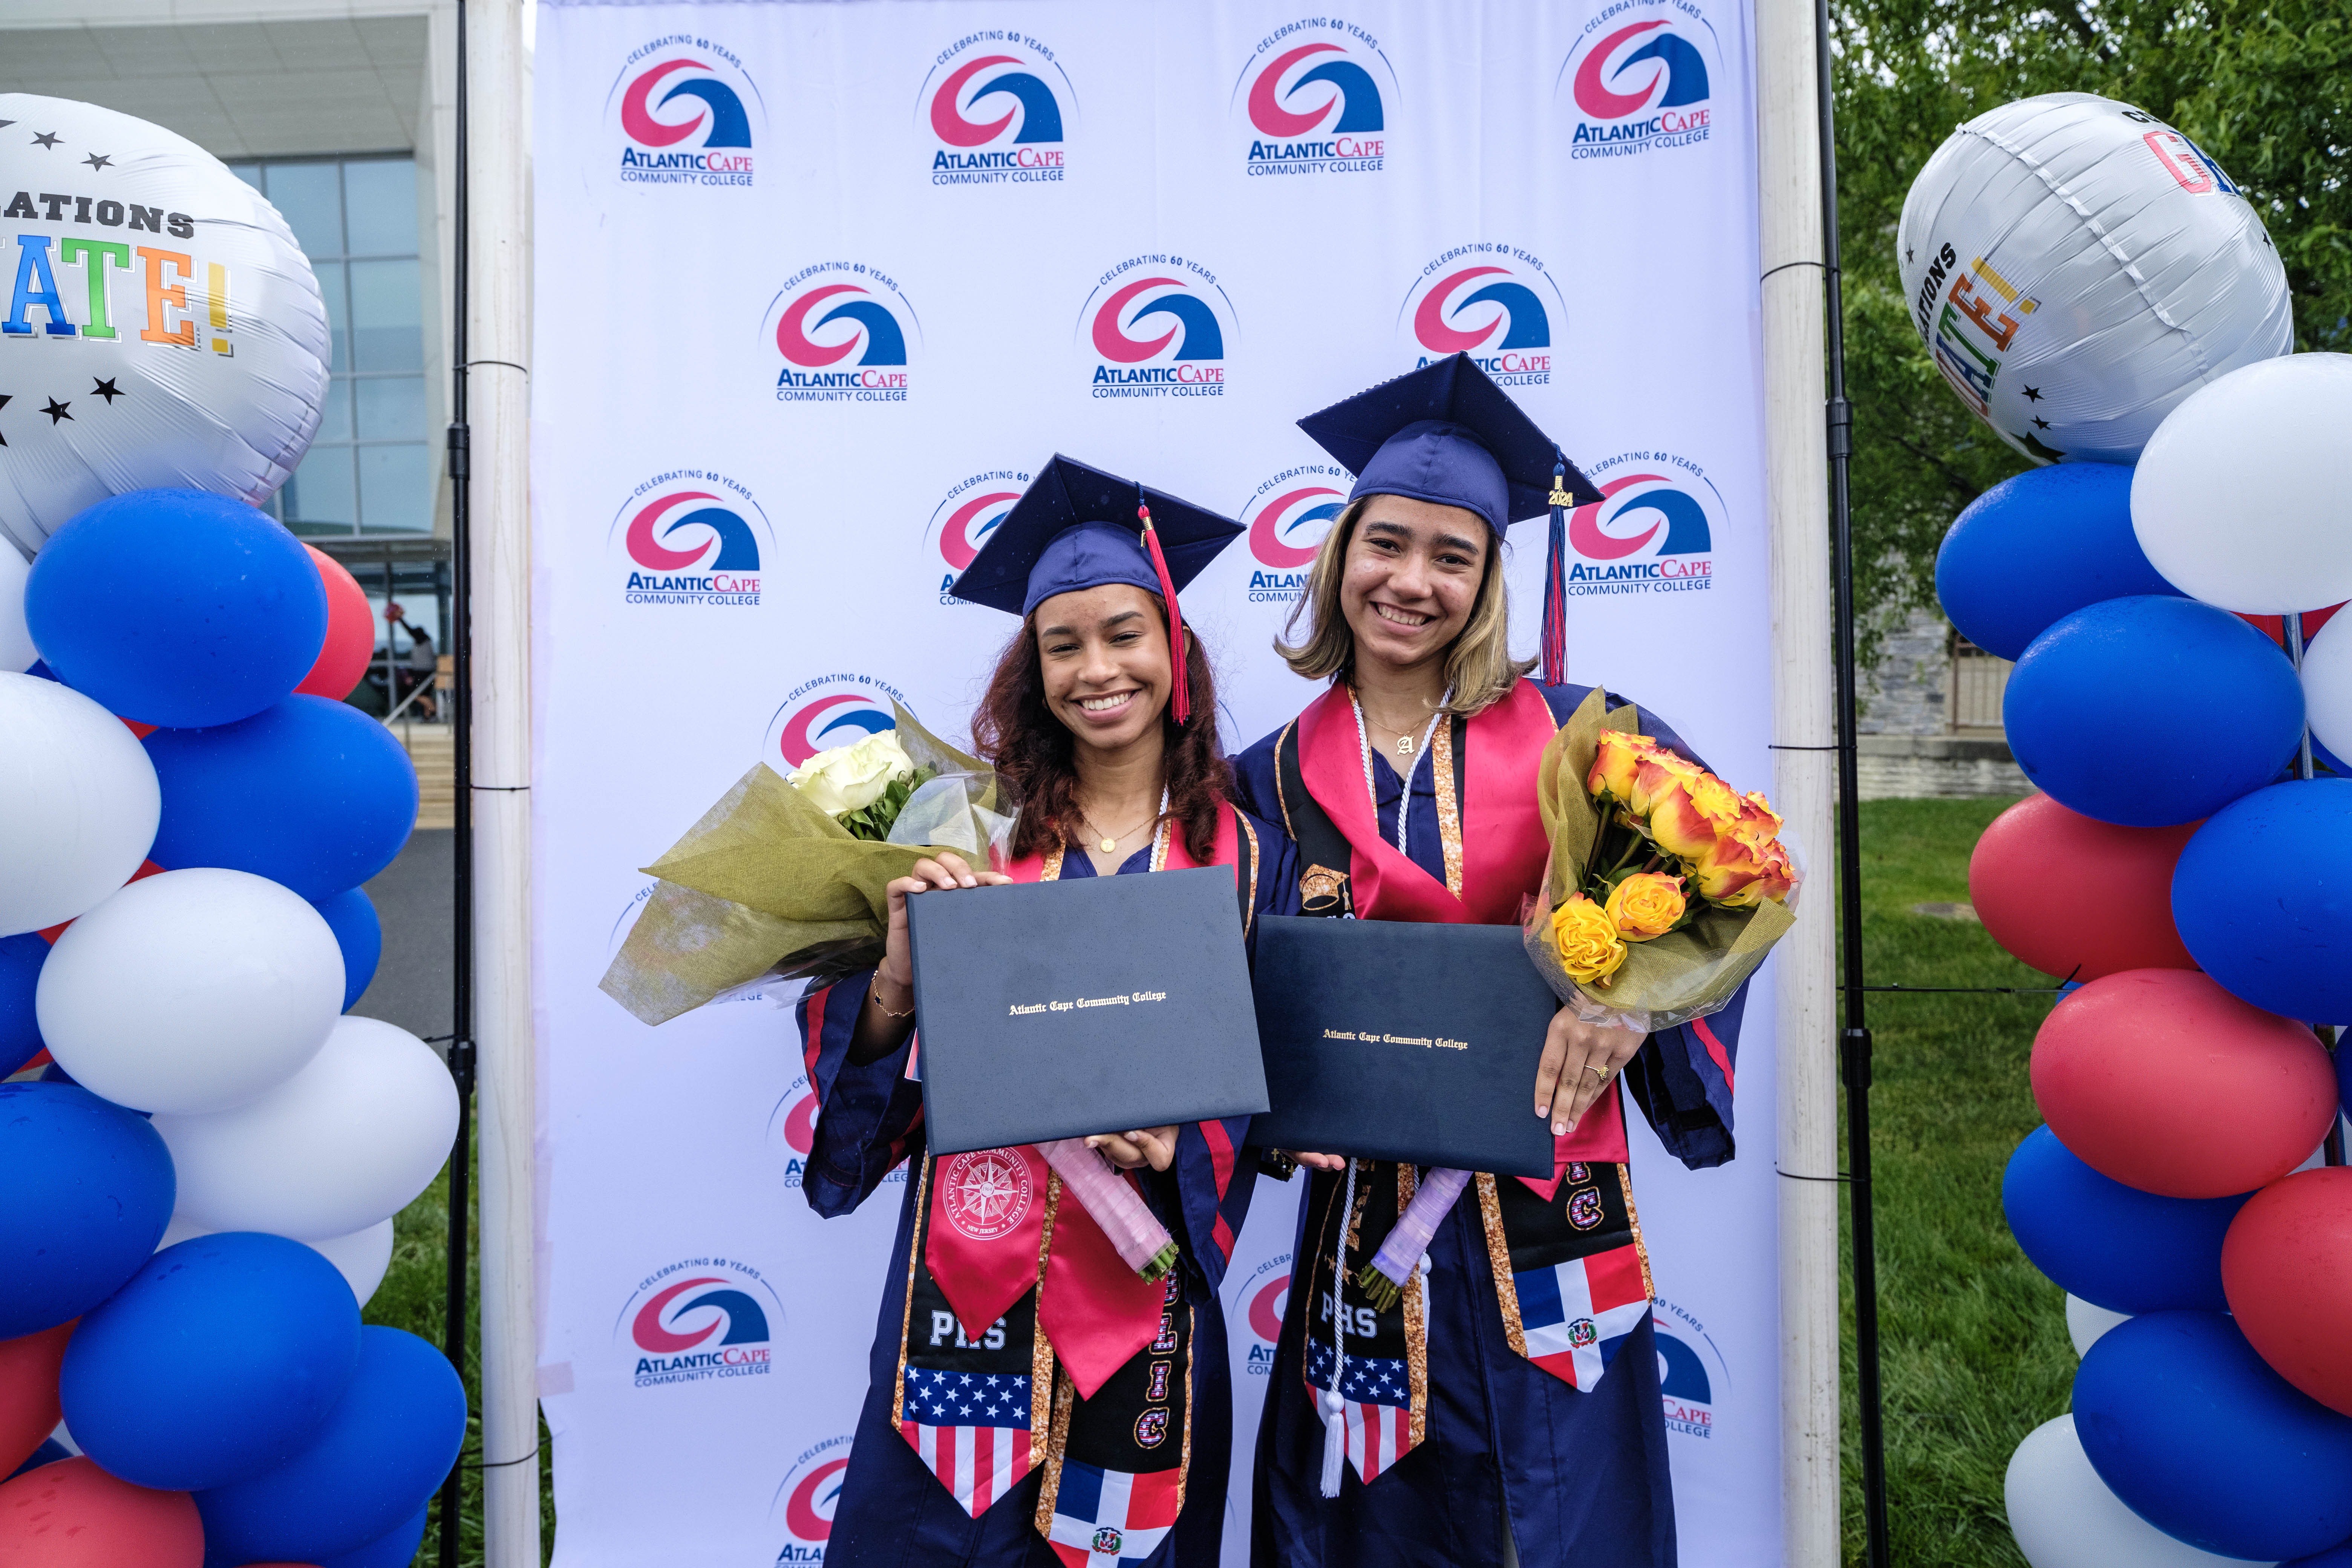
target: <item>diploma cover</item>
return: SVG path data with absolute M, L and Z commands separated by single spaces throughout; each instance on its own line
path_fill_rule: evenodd
M 1257 933 L 1255 1006 L 1272 1110 L 1253 1121 L 1249 1140 L 1255 1145 L 1391 1160 L 1403 1163 L 1543 1178 L 1555 1174 L 1554 1141 L 1548 1121 L 1534 1114 L 1534 1087 L 1546 1034 L 1559 1004 L 1525 954 L 1518 927 L 1266 916 Z
M 1233 868 L 1214 866 L 1128 876 L 996 886 L 912 897 L 908 902 L 926 1123 L 931 1152 L 940 1155 L 1110 1131 L 1255 1114 L 1268 1107 Z

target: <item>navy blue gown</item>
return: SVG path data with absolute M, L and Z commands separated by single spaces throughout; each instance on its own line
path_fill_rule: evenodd
M 1325 1428 L 1301 1370 L 1311 1305 L 1302 1289 L 1290 1296 L 1258 1436 L 1252 1527 L 1253 1568 L 1435 1568 L 1505 1563 L 1505 1518 L 1523 1563 L 1597 1568 L 1673 1568 L 1676 1557 L 1666 1438 L 1653 1329 L 1645 1318 L 1589 1393 L 1573 1388 L 1515 1352 L 1507 1340 L 1477 1204 L 1466 1194 L 1441 1226 L 1430 1251 L 1427 1416 L 1425 1439 L 1368 1488 L 1348 1466 L 1335 1500 L 1319 1491 Z M 1713 1042 L 1690 1026 L 1653 1033 L 1620 1077 L 1668 1151 L 1695 1169 L 1720 1164 L 1733 1156 L 1731 1082 L 1745 991 L 1705 1022 Z M 1408 857 L 1442 882 L 1444 874 L 1431 749 L 1412 769 Z M 1280 823 L 1274 734 L 1236 758 L 1237 794 L 1248 810 Z M 1372 768 L 1381 831 L 1392 844 L 1404 783 L 1382 759 Z M 1539 686 L 1556 721 L 1564 721 L 1591 689 Z M 1641 731 L 1688 755 L 1675 731 L 1643 710 Z M 1304 1227 L 1315 1202 L 1303 1204 L 1294 1279 L 1305 1279 Z M 1339 1175 L 1315 1173 L 1316 1198 Z M 1533 789 L 1531 779 L 1506 781 L 1504 787 Z M 1468 774 L 1466 790 L 1492 784 Z
M 1061 1559 L 1034 1526 L 1043 1467 L 973 1519 L 926 1467 L 891 1421 L 919 1184 L 906 1184 L 869 1367 L 870 1381 L 837 1502 L 826 1557 L 833 1568 L 963 1564 L 977 1568 L 1060 1568 Z M 1145 1197 L 1181 1247 L 1184 1298 L 1194 1309 L 1194 1365 L 1199 1368 L 1184 1504 L 1176 1525 L 1149 1562 L 1160 1566 L 1214 1563 L 1219 1549 L 1230 1467 L 1232 1411 L 1226 1331 L 1218 1288 L 1246 1213 L 1255 1175 L 1242 1119 L 1181 1127 L 1175 1163 L 1168 1173 L 1142 1172 Z M 797 1016 L 820 1109 L 802 1188 L 810 1206 L 827 1217 L 854 1212 L 900 1162 L 924 1157 L 920 1083 L 908 1077 L 908 1047 L 864 1067 L 848 1063 L 848 1044 L 873 973 L 867 970 L 802 1001 Z M 1253 909 L 1258 913 L 1296 913 L 1296 875 L 1287 841 L 1276 827 L 1255 820 L 1259 856 Z M 1097 875 L 1088 856 L 1074 848 L 1066 857 L 1060 875 L 1075 879 Z M 1118 867 L 1120 876 L 1150 871 L 1149 845 Z

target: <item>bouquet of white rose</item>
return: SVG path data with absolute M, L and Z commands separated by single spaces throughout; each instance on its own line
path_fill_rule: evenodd
M 950 848 L 978 865 L 1000 857 L 1012 820 L 998 811 L 997 780 L 984 764 L 940 742 L 899 708 L 896 728 L 814 756 L 787 776 L 756 765 L 646 872 L 658 879 L 646 905 L 600 984 L 642 1022 L 658 1024 L 754 982 L 835 979 L 879 962 L 887 926 L 887 884 L 909 872 L 917 859 Z

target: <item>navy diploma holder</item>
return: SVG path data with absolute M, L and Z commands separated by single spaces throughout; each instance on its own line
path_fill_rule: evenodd
M 925 1115 L 931 1152 L 949 1153 L 1264 1112 L 1268 1103 L 1233 869 L 1212 868 L 990 887 L 912 896 L 908 902 Z
M 1548 1027 L 1559 1004 L 1524 952 L 1518 926 L 1263 916 L 1256 937 L 1255 1005 L 1272 1110 L 1254 1121 L 1247 1142 L 1258 1147 L 1380 1158 L 1419 1165 L 1544 1178 L 1554 1174 L 1554 1142 L 1549 1121 L 1535 1115 L 1533 1093 Z

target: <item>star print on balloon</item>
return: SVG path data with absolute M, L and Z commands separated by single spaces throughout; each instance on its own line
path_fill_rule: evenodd
M 194 484 L 259 506 L 291 475 L 317 429 L 328 379 L 329 324 L 314 277 L 286 224 L 263 196 L 192 142 L 155 125 L 96 105 L 23 93 L 0 93 L 0 127 L 19 126 L 17 137 L 0 137 L 0 219 L 5 219 L 10 265 L 1 269 L 0 342 L 42 342 L 40 353 L 0 353 L 0 539 L 29 554 L 70 517 L 121 490 Z

